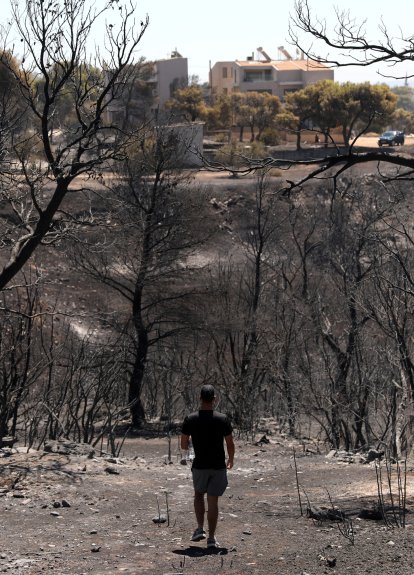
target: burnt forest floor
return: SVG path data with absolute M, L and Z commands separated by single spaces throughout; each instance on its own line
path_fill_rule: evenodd
M 195 526 L 193 510 L 190 466 L 181 464 L 177 435 L 172 438 L 171 463 L 168 462 L 168 442 L 166 437 L 127 439 L 121 457 L 82 455 L 61 443 L 56 453 L 12 448 L 0 450 L 0 572 L 33 575 L 42 573 L 99 575 L 120 573 L 166 575 L 268 575 L 316 575 L 321 573 L 398 575 L 414 573 L 414 519 L 411 512 L 414 506 L 414 471 L 410 464 L 400 477 L 406 482 L 406 527 L 402 528 L 385 524 L 383 520 L 362 519 L 358 517 L 362 510 L 374 510 L 378 502 L 378 484 L 375 463 L 364 463 L 360 455 L 318 453 L 316 449 L 276 434 L 265 437 L 268 442 L 260 442 L 261 436 L 250 441 L 237 439 L 235 468 L 229 472 L 229 488 L 221 499 L 217 537 L 223 547 L 215 552 L 207 551 L 205 542 L 191 543 L 190 536 Z M 400 511 L 398 477 L 394 464 L 391 477 L 395 508 Z M 388 472 L 382 463 L 384 499 L 389 502 Z M 330 514 L 333 507 L 345 514 L 341 521 L 335 521 Z M 307 507 L 317 514 L 313 518 L 307 517 Z

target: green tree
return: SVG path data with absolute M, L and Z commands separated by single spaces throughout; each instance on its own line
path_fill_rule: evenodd
M 281 103 L 279 97 L 266 93 L 248 93 L 248 100 L 250 105 L 253 109 L 253 121 L 258 130 L 255 136 L 253 130 L 253 124 L 252 127 L 252 139 L 260 140 L 262 134 L 265 128 L 274 128 L 276 124 L 276 118 L 281 109 Z
M 399 86 L 392 88 L 392 92 L 397 95 L 398 100 L 396 105 L 397 109 L 403 109 L 410 112 L 414 113 L 414 89 L 409 86 Z
M 11 136 L 17 130 L 21 129 L 24 124 L 25 119 L 29 116 L 27 112 L 27 105 L 23 96 L 20 91 L 20 86 L 21 72 L 18 61 L 9 51 L 4 51 L 0 53 L 0 152 L 4 151 L 5 143 L 7 136 Z
M 414 112 L 411 112 L 406 109 L 402 108 L 397 108 L 393 114 L 391 119 L 392 127 L 397 130 L 402 131 L 406 131 L 404 132 L 410 133 L 414 132 Z
M 299 119 L 298 131 L 309 124 L 323 132 L 327 142 L 331 128 L 341 125 L 344 145 L 349 148 L 352 135 L 355 131 L 363 131 L 373 125 L 382 129 L 389 121 L 395 109 L 396 97 L 387 85 L 372 85 L 368 83 L 359 84 L 349 83 L 341 84 L 331 81 L 322 81 L 310 85 L 302 90 L 286 95 L 287 104 L 286 108 Z M 298 147 L 300 147 L 300 138 L 298 134 Z
M 206 118 L 208 129 L 214 130 L 215 129 L 230 129 L 233 124 L 233 113 L 231 100 L 228 95 L 221 95 L 217 98 L 215 98 L 211 105 L 207 109 L 207 113 Z
M 360 84 L 347 83 L 341 85 L 339 92 L 339 100 L 334 104 L 338 111 L 337 117 L 338 123 L 342 128 L 342 133 L 345 146 L 349 148 L 351 137 L 354 132 L 364 132 L 370 127 L 375 127 L 380 130 L 384 128 L 390 120 L 395 109 L 397 99 L 395 95 L 388 86 L 384 84 L 378 85 L 372 85 L 368 82 Z
M 301 149 L 301 131 L 305 128 L 312 127 L 319 131 L 323 132 L 327 141 L 330 129 L 338 124 L 337 119 L 337 110 L 333 104 L 337 95 L 338 87 L 333 81 L 325 80 L 308 85 L 306 88 L 286 95 L 286 111 L 297 118 L 298 123 L 297 128 L 297 149 Z
M 238 92 L 231 95 L 230 99 L 234 124 L 240 127 L 240 141 L 243 141 L 243 133 L 246 126 L 250 128 L 250 141 L 258 140 L 266 127 L 271 127 L 276 125 L 276 117 L 282 107 L 279 98 L 268 93 L 250 92 L 243 93 Z
M 198 119 L 202 120 L 206 117 L 207 111 L 206 105 L 204 101 L 204 94 L 203 89 L 199 86 L 195 84 L 186 87 L 177 89 L 171 99 L 166 102 L 165 106 L 176 114 L 182 115 L 187 121 L 194 122 Z
M 250 111 L 246 103 L 246 93 L 236 92 L 237 93 L 232 93 L 230 97 L 232 113 L 232 125 L 239 127 L 239 141 L 242 142 L 244 135 L 244 128 L 249 122 Z

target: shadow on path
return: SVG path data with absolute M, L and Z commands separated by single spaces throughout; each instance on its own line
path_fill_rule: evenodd
M 173 550 L 173 554 L 181 555 L 194 558 L 198 557 L 202 557 L 208 555 L 228 555 L 228 549 L 224 547 L 216 548 L 203 548 L 194 546 L 190 546 L 184 549 L 179 549 Z

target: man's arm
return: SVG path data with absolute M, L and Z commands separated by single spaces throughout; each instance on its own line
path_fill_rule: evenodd
M 181 449 L 185 451 L 186 451 L 189 449 L 190 437 L 189 435 L 181 434 Z
M 232 434 L 225 436 L 225 440 L 227 449 L 228 457 L 227 466 L 226 464 L 227 469 L 232 469 L 234 462 L 235 446 Z

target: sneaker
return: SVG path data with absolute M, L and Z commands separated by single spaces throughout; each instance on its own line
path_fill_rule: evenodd
M 206 538 L 206 534 L 205 530 L 201 527 L 198 527 L 194 532 L 191 538 L 191 541 L 196 541 L 194 542 L 200 541 Z
M 207 540 L 207 548 L 220 548 L 220 544 L 219 543 L 215 537 L 209 537 Z

